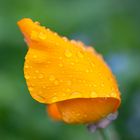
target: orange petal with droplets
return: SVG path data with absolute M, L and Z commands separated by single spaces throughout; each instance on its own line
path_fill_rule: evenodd
M 100 109 L 100 114 L 108 114 L 114 111 L 116 111 L 119 106 L 120 102 L 120 93 L 118 89 L 117 83 L 111 71 L 107 65 L 104 61 L 101 55 L 98 54 L 95 50 L 90 47 L 86 47 L 82 42 L 72 40 L 68 40 L 67 38 L 59 36 L 58 34 L 44 27 L 40 26 L 37 22 L 34 22 L 30 19 L 26 18 L 19 21 L 18 24 L 22 32 L 29 47 L 29 49 L 25 58 L 24 72 L 26 81 L 31 95 L 34 99 L 42 103 L 49 104 L 56 103 L 57 109 L 59 110 L 61 117 L 64 121 L 70 120 L 69 116 L 72 116 L 72 110 L 75 108 L 74 103 L 80 105 L 79 110 L 83 110 L 81 107 L 85 106 L 93 105 L 93 106 L 97 105 L 98 106 L 92 110 L 89 106 L 89 111 L 99 112 L 96 110 Z M 96 121 L 102 116 L 96 117 L 91 113 L 87 120 L 81 119 L 79 117 L 79 123 L 83 122 L 87 122 Z M 86 111 L 89 115 L 88 107 L 79 114 L 84 114 Z M 78 118 L 70 122 L 78 123 Z M 103 106 L 106 103 L 105 109 L 103 111 Z M 70 114 L 67 117 L 63 114 Z M 76 110 L 77 110 L 78 112 L 78 106 Z M 107 103 L 107 99 L 109 102 Z M 69 111 L 69 113 L 66 112 Z

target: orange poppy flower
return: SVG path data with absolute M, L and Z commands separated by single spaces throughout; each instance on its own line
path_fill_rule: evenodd
M 24 73 L 28 88 L 31 95 L 34 99 L 40 102 L 48 105 L 48 112 L 51 117 L 57 120 L 62 120 L 67 123 L 84 123 L 97 122 L 111 113 L 116 112 L 120 104 L 120 95 L 116 81 L 111 71 L 100 55 L 91 47 L 87 47 L 81 42 L 72 40 L 68 40 L 66 37 L 62 37 L 47 28 L 40 26 L 38 22 L 33 22 L 31 19 L 25 18 L 18 22 L 18 25 L 21 30 L 29 47 L 27 54 L 25 58 Z

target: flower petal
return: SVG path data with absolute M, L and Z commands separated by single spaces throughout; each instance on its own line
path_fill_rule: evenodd
M 104 116 L 112 112 L 116 111 L 120 103 L 120 93 L 115 78 L 107 65 L 104 61 L 101 55 L 96 52 L 92 47 L 86 47 L 82 42 L 71 40 L 69 40 L 65 37 L 61 37 L 56 33 L 39 25 L 38 22 L 34 22 L 30 19 L 26 18 L 19 21 L 18 24 L 22 32 L 29 47 L 29 49 L 25 58 L 24 72 L 26 81 L 31 95 L 34 99 L 42 103 L 49 104 L 49 114 L 54 118 L 58 119 L 62 119 L 66 122 L 71 123 L 77 123 L 96 122 Z M 75 114 L 81 114 L 79 117 Z

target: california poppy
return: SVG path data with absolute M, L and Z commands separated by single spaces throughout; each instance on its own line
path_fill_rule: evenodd
M 103 59 L 101 55 L 96 52 L 92 47 L 88 47 L 80 41 L 69 40 L 65 37 L 62 37 L 49 29 L 42 26 L 37 22 L 33 22 L 31 19 L 25 18 L 18 22 L 18 25 L 22 32 L 29 47 L 28 51 L 25 58 L 24 73 L 28 88 L 31 95 L 34 99 L 41 103 L 47 104 L 48 108 L 48 112 L 51 117 L 57 120 L 61 120 L 67 123 L 86 123 L 97 122 L 105 117 L 109 114 L 117 111 L 121 101 L 120 97 L 120 93 L 115 78 L 112 73 L 110 69 Z

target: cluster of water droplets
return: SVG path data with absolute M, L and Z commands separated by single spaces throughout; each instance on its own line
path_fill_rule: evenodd
M 33 40 L 45 40 L 47 37 L 46 33 L 47 32 L 43 31 L 38 32 L 34 30 L 31 32 L 31 34 L 30 38 Z

